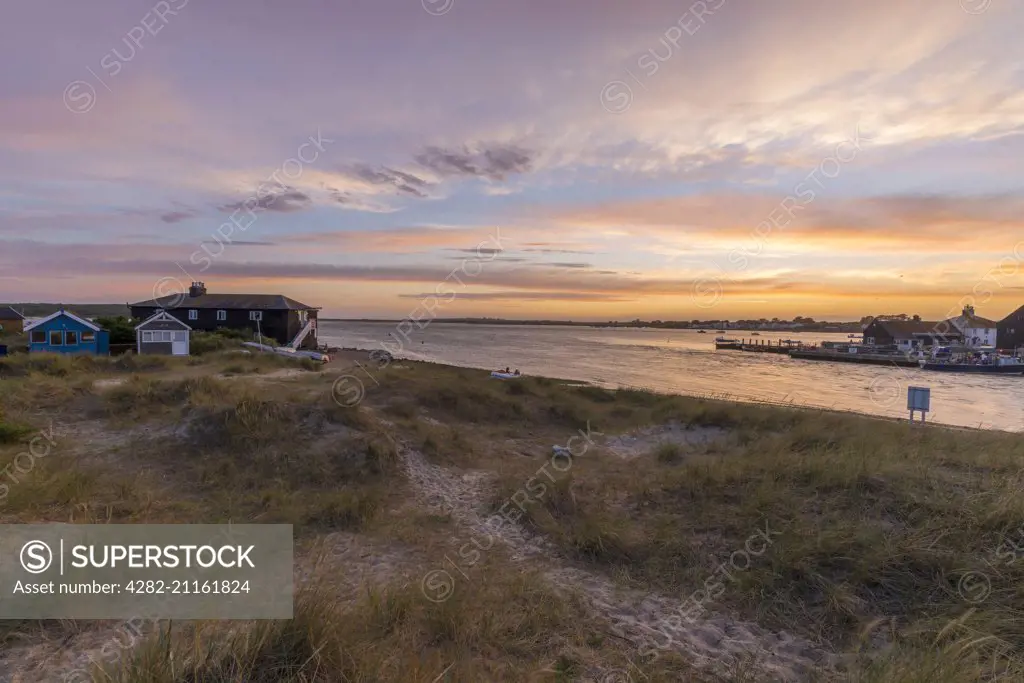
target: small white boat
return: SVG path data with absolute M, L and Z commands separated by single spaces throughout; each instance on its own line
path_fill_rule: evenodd
M 269 352 L 286 357 L 302 359 L 309 359 L 321 362 L 329 362 L 330 358 L 328 354 L 310 351 L 300 350 L 296 350 L 289 347 L 278 347 L 252 342 L 243 342 L 244 346 L 257 349 L 264 352 Z
M 490 377 L 504 380 L 509 379 L 515 379 L 519 378 L 523 376 L 522 374 L 508 373 L 493 371 Z

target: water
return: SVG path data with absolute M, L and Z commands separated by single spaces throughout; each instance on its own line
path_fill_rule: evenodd
M 1024 377 L 962 375 L 886 366 L 846 364 L 791 359 L 786 355 L 715 351 L 713 341 L 718 334 L 681 330 L 486 325 L 433 323 L 410 333 L 408 342 L 402 339 L 394 323 L 364 323 L 321 321 L 318 335 L 321 342 L 332 346 L 371 349 L 381 348 L 382 342 L 399 357 L 493 370 L 508 366 L 527 374 L 590 382 L 607 387 L 638 387 L 665 393 L 716 395 L 742 401 L 771 401 L 906 418 L 907 386 L 924 386 L 932 389 L 929 421 L 965 426 L 1024 432 Z M 799 339 L 809 344 L 825 340 L 848 341 L 846 333 L 760 332 L 759 340 Z M 748 333 L 728 332 L 729 338 L 752 338 Z

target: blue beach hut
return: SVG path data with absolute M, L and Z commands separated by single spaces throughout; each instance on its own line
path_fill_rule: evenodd
M 109 355 L 109 333 L 93 323 L 61 308 L 55 313 L 26 325 L 24 331 L 29 335 L 29 351 L 74 354 Z

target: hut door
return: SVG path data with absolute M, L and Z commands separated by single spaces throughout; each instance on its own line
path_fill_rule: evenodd
M 171 333 L 173 334 L 171 355 L 188 355 L 188 345 L 187 341 L 188 337 L 188 332 L 176 332 Z

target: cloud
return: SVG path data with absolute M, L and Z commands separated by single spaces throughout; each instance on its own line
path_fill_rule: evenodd
M 971 197 L 927 194 L 915 194 L 852 198 L 821 197 L 810 201 L 786 190 L 777 194 L 713 194 L 608 203 L 553 211 L 552 218 L 565 226 L 600 233 L 653 239 L 646 246 L 656 251 L 661 246 L 678 248 L 701 254 L 708 250 L 757 249 L 757 256 L 770 252 L 773 245 L 789 250 L 816 251 L 837 248 L 872 253 L 881 248 L 937 253 L 959 251 L 990 253 L 1013 248 L 1024 233 L 1024 197 L 1008 194 Z
M 563 249 L 537 248 L 526 248 L 521 251 L 536 253 L 559 254 L 576 254 L 587 255 L 592 254 L 595 252 L 581 250 Z
M 555 268 L 574 269 L 583 269 L 590 268 L 592 265 L 581 262 L 552 262 L 550 263 L 538 263 L 539 266 Z
M 466 300 L 489 301 L 562 301 L 609 302 L 625 302 L 636 301 L 638 298 L 587 292 L 572 292 L 546 291 L 536 292 L 511 290 L 510 291 L 472 292 L 462 292 L 457 294 L 457 298 Z M 436 293 L 425 293 L 421 294 L 398 294 L 399 298 L 424 300 L 436 297 Z
M 366 164 L 356 164 L 342 171 L 350 174 L 356 178 L 371 185 L 393 187 L 396 193 L 425 199 L 428 195 L 425 190 L 430 184 L 424 179 L 412 174 L 385 166 L 372 167 Z
M 266 241 L 249 241 L 245 240 L 231 239 L 228 243 L 232 245 L 249 246 L 277 246 L 279 243 Z M 222 242 L 207 240 L 203 240 L 201 244 L 216 244 L 224 246 Z
M 166 223 L 178 223 L 189 219 L 195 216 L 196 214 L 192 212 L 180 211 L 171 211 L 160 216 L 161 220 Z
M 219 207 L 221 211 L 229 213 L 238 210 L 262 209 L 277 212 L 287 213 L 305 210 L 312 206 L 312 199 L 310 195 L 292 188 L 287 188 L 282 191 L 275 193 L 258 194 L 243 201 L 229 204 Z
M 415 162 L 443 177 L 479 177 L 494 181 L 504 180 L 507 176 L 526 172 L 532 169 L 533 160 L 531 152 L 522 148 L 510 145 L 494 145 L 477 149 L 464 146 L 460 149 L 429 146 L 415 156 Z

